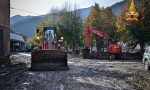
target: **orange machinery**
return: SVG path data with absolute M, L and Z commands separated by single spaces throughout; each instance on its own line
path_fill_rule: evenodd
M 86 31 L 85 36 L 85 44 L 86 48 L 84 49 L 83 50 L 83 58 L 87 58 L 90 52 L 90 48 L 89 50 L 90 44 L 90 37 L 91 33 L 94 34 L 99 37 L 100 37 L 104 38 L 102 39 L 109 42 L 110 38 L 109 34 L 106 32 L 104 32 L 100 30 L 90 26 L 86 28 L 88 29 L 84 30 Z M 108 42 L 107 48 L 107 52 L 105 52 L 111 56 L 113 55 L 116 56 L 120 55 L 122 52 L 122 47 L 116 44 L 109 44 Z

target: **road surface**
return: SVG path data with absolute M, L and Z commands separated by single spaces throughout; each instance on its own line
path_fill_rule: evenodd
M 30 65 L 30 60 L 31 56 L 30 54 L 22 53 L 18 53 L 11 56 L 12 61 L 13 65 L 6 67 L 2 68 L 0 72 L 0 90 L 150 90 L 150 73 L 149 71 L 145 71 L 142 62 L 140 62 L 136 60 L 117 61 L 101 60 L 87 59 L 83 59 L 79 57 L 75 57 L 70 55 L 68 55 L 68 59 L 69 65 L 70 70 L 64 71 L 49 71 L 37 72 L 29 71 Z

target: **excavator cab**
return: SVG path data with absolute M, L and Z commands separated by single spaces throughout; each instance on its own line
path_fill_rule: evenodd
M 61 50 L 60 51 L 61 44 L 60 46 L 61 42 L 59 41 L 61 41 L 57 34 L 56 29 L 55 27 L 44 27 L 43 30 L 43 35 L 39 42 L 39 48 L 32 51 L 31 56 L 31 70 L 41 71 L 46 70 L 66 70 L 68 69 L 67 54 L 67 53 Z M 38 34 L 38 31 L 37 32 Z

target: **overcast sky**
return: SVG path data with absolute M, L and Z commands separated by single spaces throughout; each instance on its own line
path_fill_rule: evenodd
M 16 9 L 11 9 L 11 16 L 18 15 L 26 16 L 29 15 L 35 16 L 39 15 L 43 15 L 48 13 L 52 7 L 56 7 L 61 8 L 64 4 L 66 2 L 70 2 L 73 6 L 76 2 L 78 8 L 86 8 L 91 6 L 94 5 L 95 1 L 97 3 L 99 3 L 100 7 L 107 7 L 112 5 L 116 3 L 117 2 L 122 1 L 124 0 L 10 0 L 11 2 L 11 7 L 16 8 Z M 15 10 L 17 9 L 21 9 L 21 10 Z M 20 11 L 22 10 L 26 10 L 24 11 Z M 26 11 L 30 11 L 28 12 L 24 12 Z M 29 12 L 33 12 L 34 13 L 31 13 Z

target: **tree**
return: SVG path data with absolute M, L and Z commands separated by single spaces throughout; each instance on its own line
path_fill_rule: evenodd
M 114 25 L 116 19 L 115 18 L 114 14 L 112 12 L 111 8 L 100 9 L 99 5 L 97 4 L 96 3 L 92 10 L 89 16 L 88 17 L 86 23 L 87 21 L 87 26 L 93 26 L 94 28 L 98 28 L 100 31 L 107 32 L 113 40 L 114 39 L 116 38 L 115 25 L 115 23 Z M 91 42 L 93 41 L 93 37 L 95 42 L 95 38 L 96 40 L 97 50 L 100 50 L 102 47 L 104 50 L 105 45 L 104 44 L 105 40 L 104 42 L 101 38 L 100 40 L 100 37 L 94 37 L 93 35 L 91 36 L 92 38 Z M 92 43 L 91 44 L 92 46 Z
M 96 3 L 95 2 L 95 6 L 92 7 L 92 10 L 86 21 L 86 25 L 88 26 L 92 26 L 96 28 L 100 27 L 99 26 L 98 23 L 97 23 L 99 19 L 98 18 L 100 17 L 98 17 L 101 10 L 98 4 Z
M 144 48 L 145 44 L 150 44 L 150 20 L 149 22 L 150 17 L 150 13 L 149 8 L 150 10 L 150 4 L 149 0 L 145 0 L 137 2 L 139 3 L 141 7 L 139 9 L 139 14 L 144 16 L 144 18 L 141 24 L 134 28 L 137 30 L 137 34 L 136 37 L 138 41 L 138 43 L 139 43 L 141 48 L 141 52 L 144 53 Z M 141 18 L 141 16 L 138 17 Z
M 150 33 L 149 29 L 150 29 L 149 25 L 150 25 L 149 19 L 150 17 L 149 12 L 150 14 L 149 10 L 150 8 L 149 6 L 150 4 L 148 0 L 135 0 L 135 5 L 133 1 L 133 0 L 132 1 L 132 3 L 128 2 L 127 3 L 124 7 L 122 11 L 122 14 L 118 17 L 117 18 L 116 25 L 117 29 L 117 33 L 120 34 L 119 37 L 120 35 L 119 39 L 124 41 L 128 41 L 128 44 L 131 48 L 132 50 L 138 43 L 140 46 L 140 50 L 142 54 L 144 52 L 144 48 L 145 44 L 148 44 L 150 40 Z M 137 21 L 136 20 L 126 21 L 126 17 L 125 13 L 129 11 L 127 10 L 131 11 L 132 9 L 132 12 L 136 12 L 137 9 L 138 14 Z M 142 20 L 142 16 L 144 16 L 144 19 Z M 121 34 L 124 32 L 126 34 Z M 139 23 L 139 20 L 140 22 L 143 21 L 141 22 L 143 23 Z M 138 21 L 139 24 L 136 24 Z M 129 23 L 127 26 L 128 21 Z M 136 8 L 135 6 L 136 4 Z M 126 37 L 127 36 L 129 37 Z
M 51 16 L 49 14 L 43 17 L 43 18 L 37 26 L 37 28 L 35 28 L 39 30 L 39 33 L 35 33 L 32 39 L 27 42 L 28 44 L 33 46 L 37 46 L 39 41 L 37 38 L 37 37 L 42 38 L 43 34 L 43 28 L 48 26 L 52 26 L 53 25 L 52 20 L 49 16 Z M 35 30 L 35 31 L 36 31 L 36 30 Z
M 132 36 L 130 32 L 131 31 L 126 28 L 126 23 L 125 25 L 124 21 L 126 18 L 126 13 L 128 9 L 129 5 L 129 2 L 127 2 L 123 7 L 121 11 L 121 14 L 120 15 L 116 17 L 116 22 L 115 23 L 116 27 L 116 31 L 117 35 L 116 37 L 118 41 L 123 41 L 125 43 L 129 42 L 131 40 Z
M 85 24 L 86 27 L 84 28 L 87 28 L 87 26 L 91 26 L 97 28 L 101 28 L 98 26 L 100 26 L 98 22 L 99 20 L 99 14 L 101 11 L 100 7 L 99 6 L 96 2 L 95 4 L 96 5 L 92 7 L 92 10 L 89 15 L 86 21 L 86 26 Z M 97 43 L 98 42 L 98 38 L 97 41 L 95 35 L 91 34 L 91 45 L 90 43 L 91 47 L 90 47 L 92 51 L 93 44 Z M 85 32 L 85 31 L 84 30 L 84 32 Z
M 116 42 L 116 36 L 115 25 L 115 21 L 116 19 L 113 13 L 112 12 L 111 8 L 107 7 L 109 8 L 102 9 L 100 13 L 99 12 L 98 22 L 97 20 L 99 27 L 100 31 L 102 31 L 108 33 L 110 37 L 112 40 L 112 41 Z M 97 41 L 97 48 L 100 49 L 100 48 L 103 49 L 104 52 L 105 47 L 106 49 L 109 41 L 97 39 L 98 43 Z
M 116 18 L 111 9 L 111 8 L 108 7 L 108 8 L 103 9 L 102 12 L 98 13 L 100 14 L 99 17 L 99 25 L 102 31 L 107 32 L 113 40 L 114 39 L 116 38 L 115 24 Z
M 150 44 L 150 4 L 149 0 L 144 0 L 144 9 L 143 13 L 144 15 L 144 19 L 142 25 L 142 30 L 144 33 L 144 40 L 146 44 Z
M 82 28 L 83 30 L 82 26 L 83 28 L 82 24 L 83 25 L 81 17 L 80 17 L 78 12 L 76 10 L 76 6 L 74 10 L 75 11 L 68 11 L 71 10 L 67 8 L 70 8 L 67 4 L 66 5 L 60 12 L 59 19 L 57 24 L 59 28 L 58 31 L 60 35 L 64 37 L 64 39 L 65 43 L 64 43 L 66 48 L 68 48 L 72 49 L 73 53 L 75 50 L 79 50 L 77 49 L 82 46 Z
M 135 25 L 130 26 L 126 27 L 129 28 L 133 36 L 133 40 L 134 40 L 138 41 L 136 43 L 140 45 L 140 49 L 141 53 L 144 53 L 144 47 L 147 42 L 148 44 L 150 39 L 149 35 L 150 33 L 149 29 L 149 25 L 147 24 L 150 24 L 148 20 L 150 18 L 149 9 L 150 9 L 149 6 L 150 5 L 149 1 L 146 0 L 142 1 L 136 0 L 136 5 L 138 6 L 137 9 L 139 14 L 138 19 L 137 23 L 138 22 L 141 22 Z M 131 7 L 135 5 L 134 4 L 133 0 L 132 0 L 131 4 L 129 8 L 130 11 L 131 9 Z M 144 15 L 144 19 L 142 19 L 143 17 Z

